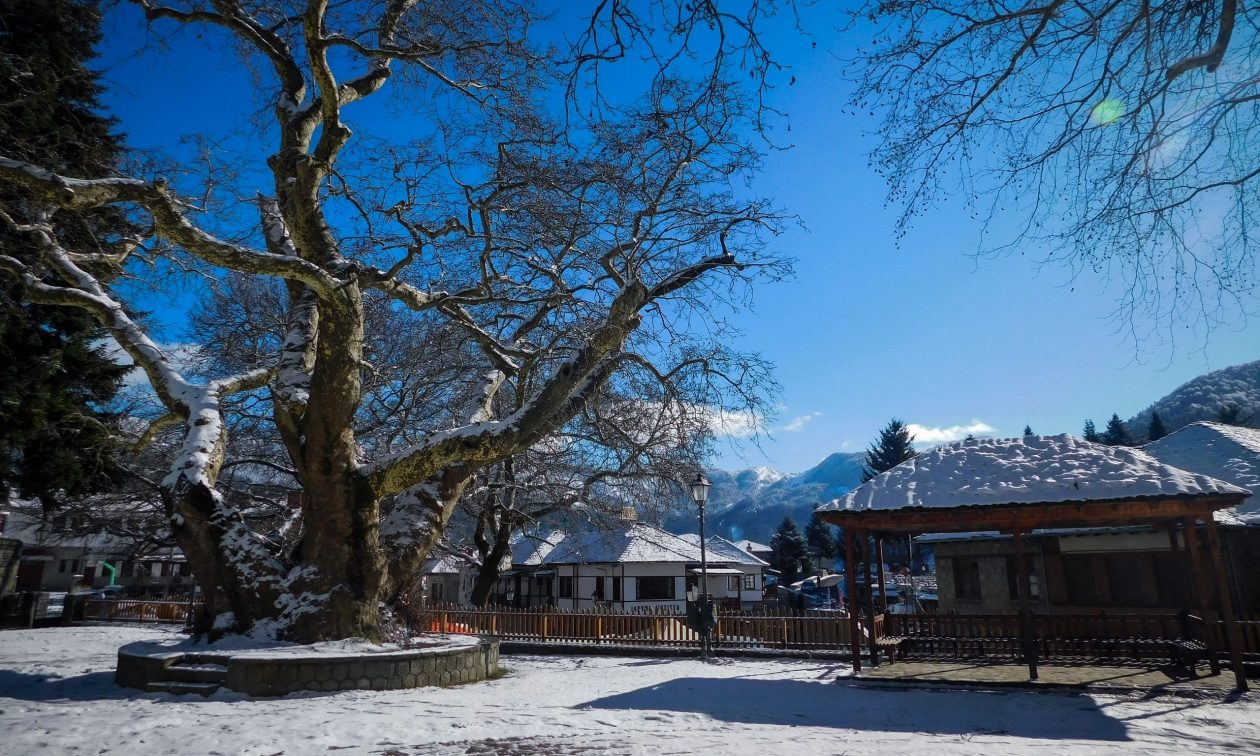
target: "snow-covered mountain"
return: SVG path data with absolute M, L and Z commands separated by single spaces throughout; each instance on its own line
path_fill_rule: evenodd
M 713 485 L 706 510 L 706 527 L 708 532 L 734 540 L 749 539 L 766 544 L 784 516 L 791 516 L 803 527 L 819 504 L 841 495 L 859 485 L 864 453 L 836 453 L 829 456 L 818 465 L 800 474 L 787 474 L 768 468 L 762 467 L 733 471 L 711 470 L 706 473 Z M 664 525 L 675 532 L 687 532 L 696 530 L 695 507 L 688 502 L 680 502 L 675 515 Z
M 1260 425 L 1260 360 L 1229 367 L 1199 376 L 1184 384 L 1128 420 L 1126 425 L 1134 436 L 1143 439 L 1148 428 L 1152 411 L 1157 411 L 1166 428 L 1171 432 L 1197 421 L 1213 421 L 1222 407 L 1233 405 L 1240 407 L 1240 417 L 1251 418 L 1250 426 Z

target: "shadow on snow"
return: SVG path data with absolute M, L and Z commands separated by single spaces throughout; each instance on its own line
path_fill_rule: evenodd
M 909 690 L 883 690 L 792 680 L 745 679 L 683 678 L 591 701 L 576 708 L 664 711 L 698 713 L 731 723 L 821 727 L 853 730 L 968 735 L 1000 735 L 1023 738 L 1104 741 L 1129 741 L 1125 724 L 1104 712 L 1090 696 L 1075 694 Z

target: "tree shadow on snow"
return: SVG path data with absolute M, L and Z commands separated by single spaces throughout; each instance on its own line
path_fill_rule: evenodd
M 109 700 L 132 698 L 147 695 L 140 691 L 120 687 L 114 681 L 115 675 L 114 671 L 102 671 L 67 677 L 54 677 L 46 675 L 17 672 L 12 670 L 0 670 L 0 697 L 29 701 L 52 701 L 61 700 L 84 701 Z
M 1102 711 L 1091 697 L 1083 695 L 1047 695 L 1019 692 L 989 692 L 861 689 L 805 681 L 750 679 L 680 678 L 656 685 L 590 701 L 575 708 L 684 712 L 705 714 L 719 720 L 738 723 L 820 727 L 872 731 L 969 735 L 984 734 L 1026 738 L 1107 741 L 1129 741 L 1125 724 Z

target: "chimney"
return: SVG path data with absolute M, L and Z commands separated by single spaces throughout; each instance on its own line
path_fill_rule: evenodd
M 637 510 L 632 506 L 625 506 L 620 511 L 619 520 L 627 522 L 633 522 L 637 521 Z

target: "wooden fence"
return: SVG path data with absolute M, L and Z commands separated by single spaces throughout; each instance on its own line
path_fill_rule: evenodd
M 564 610 L 552 608 L 528 608 L 493 607 L 481 608 L 438 606 L 427 609 L 418 629 L 433 632 L 494 635 L 509 640 L 554 643 L 699 647 L 700 635 L 687 627 L 685 615 L 667 610 L 616 613 L 603 610 Z M 847 617 L 839 614 L 737 612 L 720 614 L 713 636 L 715 646 L 727 648 L 823 650 L 847 648 L 849 637 Z
M 113 621 L 127 622 L 131 621 L 188 624 L 191 617 L 191 611 L 200 605 L 184 601 L 109 599 L 90 599 L 84 601 L 82 617 L 86 620 Z

